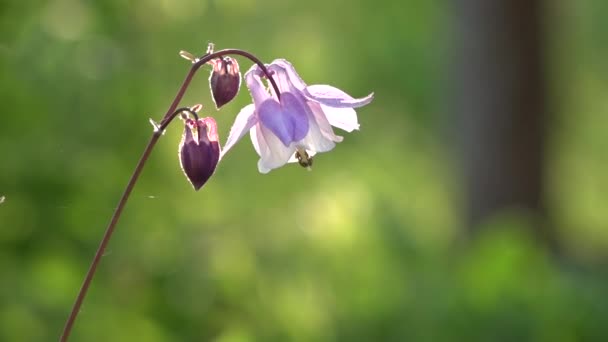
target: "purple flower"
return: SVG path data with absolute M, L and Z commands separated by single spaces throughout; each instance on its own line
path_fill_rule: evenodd
M 279 102 L 271 86 L 269 92 L 262 81 L 263 74 L 259 66 L 255 65 L 245 74 L 246 83 L 254 102 L 243 108 L 236 118 L 223 151 L 222 157 L 248 130 L 255 149 L 260 156 L 258 168 L 261 173 L 266 173 L 289 162 L 298 162 L 304 166 L 309 166 L 313 155 L 317 153 L 330 151 L 335 147 L 335 143 L 343 141 L 343 137 L 335 135 L 331 126 L 337 127 L 349 132 L 360 128 L 354 108 L 364 106 L 373 100 L 373 93 L 363 98 L 355 99 L 339 89 L 326 85 L 316 85 L 308 86 L 304 83 L 290 63 L 282 59 L 277 59 L 267 66 L 281 92 Z
M 182 170 L 195 189 L 199 190 L 213 174 L 218 163 L 220 155 L 220 149 L 216 121 L 211 117 L 196 120 L 188 118 L 185 119 L 185 124 L 184 131 L 181 142 L 179 146 L 179 157 Z

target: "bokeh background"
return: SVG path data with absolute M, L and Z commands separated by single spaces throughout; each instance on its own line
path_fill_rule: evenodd
M 202 54 L 208 42 L 248 50 L 267 62 L 279 57 L 290 60 L 309 84 L 329 83 L 359 97 L 375 91 L 374 103 L 358 110 L 362 130 L 350 134 L 330 153 L 317 156 L 312 173 L 292 164 L 263 176 L 256 169 L 257 156 L 247 138 L 234 148 L 202 190 L 195 193 L 178 166 L 177 149 L 182 127 L 171 125 L 156 147 L 134 191 L 75 324 L 72 341 L 515 341 L 608 341 L 608 137 L 608 45 L 607 2 L 603 0 L 554 1 L 544 9 L 547 81 L 550 101 L 543 175 L 544 221 L 560 248 L 551 248 L 533 233 L 539 214 L 508 207 L 495 212 L 470 227 L 457 120 L 452 110 L 454 52 L 459 47 L 454 35 L 458 1 L 387 0 L 369 1 L 142 0 L 138 1 L 33 0 L 0 2 L 0 195 L 5 199 L 0 205 L 0 341 L 56 341 L 105 227 L 152 129 L 147 119 L 163 116 L 190 64 L 177 56 L 180 49 Z M 236 114 L 251 99 L 244 88 L 237 99 L 217 112 L 209 96 L 207 66 L 197 75 L 182 104 L 203 103 L 205 115 L 215 116 L 224 141 Z M 240 58 L 242 71 L 252 64 Z

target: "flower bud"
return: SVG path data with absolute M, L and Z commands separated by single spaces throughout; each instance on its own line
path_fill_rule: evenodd
M 241 77 L 238 64 L 236 60 L 230 57 L 220 57 L 209 62 L 214 66 L 209 79 L 213 101 L 218 109 L 233 99 L 237 94 L 240 87 Z
M 213 174 L 218 163 L 220 154 L 220 148 L 216 122 L 212 117 L 195 120 L 189 118 L 185 120 L 185 128 L 179 148 L 180 165 L 184 173 L 195 189 L 199 190 Z

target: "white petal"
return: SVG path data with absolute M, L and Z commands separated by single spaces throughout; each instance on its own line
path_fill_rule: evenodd
M 255 124 L 257 120 L 254 114 L 255 106 L 252 104 L 250 104 L 245 107 L 239 112 L 231 129 L 227 140 L 221 153 L 220 158 L 222 158 Z
M 261 151 L 257 137 L 257 125 L 255 125 L 251 128 L 250 133 L 250 137 L 252 141 L 253 146 L 256 152 L 260 157 L 261 155 Z
M 269 69 L 276 72 L 281 83 L 285 83 L 284 86 L 288 86 L 295 87 L 297 90 L 302 91 L 307 87 L 305 83 L 298 74 L 292 64 L 284 59 L 276 59 L 269 65 Z M 289 88 L 281 88 L 281 90 L 286 90 Z
M 320 104 L 322 110 L 329 123 L 333 126 L 344 130 L 348 132 L 352 132 L 354 130 L 358 130 L 360 126 L 358 122 L 357 115 L 354 109 L 350 108 L 338 108 L 330 107 Z
M 256 150 L 261 157 L 258 163 L 258 168 L 261 173 L 267 173 L 271 170 L 283 166 L 295 152 L 295 146 L 292 144 L 291 146 L 287 147 L 269 130 L 258 123 L 252 129 L 250 133 L 253 145 Z
M 263 174 L 266 174 L 270 172 L 272 170 L 268 168 L 263 164 L 262 160 L 261 158 L 258 162 L 257 167 L 258 165 L 258 171 Z
M 323 110 L 322 105 L 314 102 L 308 102 L 309 107 L 320 130 L 324 137 L 330 140 L 335 142 L 339 142 L 343 141 L 343 137 L 335 135 L 332 128 L 330 123 Z
M 310 107 L 307 113 L 309 120 L 309 130 L 305 138 L 297 142 L 297 146 L 302 147 L 308 150 L 316 152 L 327 152 L 335 147 L 334 136 L 336 141 L 341 139 L 334 135 L 329 124 L 317 104 L 313 104 L 318 106 L 318 110 L 313 111 Z M 323 127 L 323 130 L 320 128 Z M 313 113 L 318 112 L 320 113 Z
M 371 93 L 365 97 L 356 99 L 339 89 L 328 85 L 312 85 L 307 87 L 303 94 L 310 100 L 312 100 L 327 106 L 341 108 L 357 108 L 368 104 L 373 100 L 374 94 Z

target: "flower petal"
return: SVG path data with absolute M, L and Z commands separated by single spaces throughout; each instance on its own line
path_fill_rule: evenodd
M 312 85 L 307 87 L 303 93 L 308 99 L 330 107 L 341 108 L 357 108 L 369 104 L 373 99 L 375 93 L 371 93 L 365 97 L 356 99 L 339 89 L 328 85 Z
M 329 124 L 322 113 L 319 115 L 315 115 L 314 111 L 309 108 L 307 112 L 309 119 L 309 130 L 307 136 L 296 144 L 298 147 L 302 147 L 308 150 L 316 152 L 327 152 L 335 147 L 335 141 L 341 141 L 341 138 L 334 135 Z
M 280 84 L 279 86 L 282 91 L 288 90 L 292 91 L 296 90 L 303 91 L 306 87 L 305 83 L 298 74 L 292 64 L 284 59 L 275 59 L 268 67 L 268 69 L 275 72 L 275 81 Z M 294 88 L 296 89 L 289 89 Z
M 220 158 L 222 158 L 243 136 L 257 123 L 257 119 L 254 114 L 255 108 L 254 104 L 250 104 L 241 109 L 241 110 L 238 114 L 233 125 L 232 126 L 227 140 L 221 153 Z
M 255 150 L 260 157 L 262 156 L 261 150 L 267 151 L 268 149 L 267 145 L 263 137 L 258 138 L 258 125 L 254 125 L 250 131 L 250 137 Z M 265 174 L 271 170 L 262 165 L 262 161 L 261 157 L 258 161 L 258 169 L 260 173 Z M 261 139 L 261 143 L 260 140 L 258 140 Z
M 314 102 L 309 102 L 307 103 L 320 130 L 324 137 L 330 140 L 335 142 L 339 142 L 343 141 L 343 137 L 335 135 L 332 128 L 330 123 L 324 111 L 322 105 Z
M 246 84 L 253 99 L 254 105 L 259 106 L 265 101 L 271 97 L 264 85 L 259 75 L 259 67 L 254 64 L 248 71 L 245 75 Z
M 258 168 L 261 173 L 267 173 L 271 170 L 283 166 L 295 152 L 295 147 L 293 146 L 286 147 L 282 143 L 273 133 L 262 125 L 258 123 L 254 126 L 250 132 L 251 137 L 254 147 L 261 157 L 258 163 Z
M 357 115 L 354 109 L 350 108 L 341 108 L 329 107 L 319 103 L 324 114 L 328 121 L 332 126 L 337 127 L 348 132 L 352 132 L 354 130 L 359 130 L 360 126 L 358 122 Z
M 307 134 L 309 127 L 308 118 L 306 112 L 305 104 L 293 94 L 288 92 L 281 93 L 281 99 L 280 103 L 273 99 L 269 99 L 263 102 L 258 108 L 258 117 L 261 123 L 279 138 L 286 148 L 293 142 L 300 140 Z
M 259 156 L 261 156 L 261 149 L 263 148 L 267 148 L 266 145 L 265 145 L 262 147 L 260 147 L 260 142 L 258 141 L 257 134 L 257 126 L 259 125 L 255 125 L 251 128 L 250 132 L 250 136 L 254 149 Z M 264 140 L 263 142 L 261 143 L 266 144 Z

